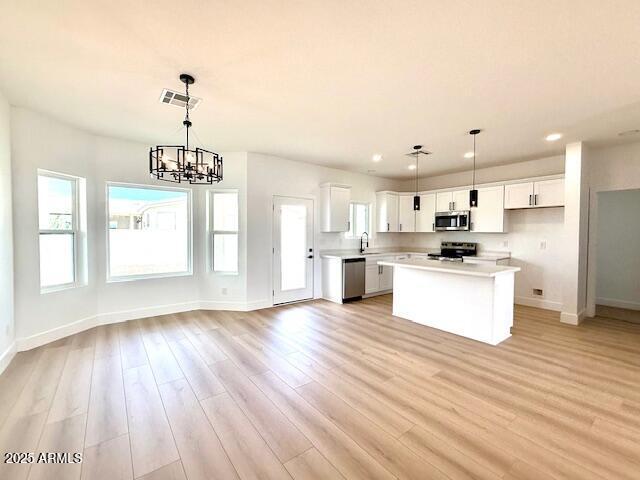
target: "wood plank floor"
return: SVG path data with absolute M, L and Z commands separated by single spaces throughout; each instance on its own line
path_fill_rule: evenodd
M 640 479 L 640 325 L 602 318 L 591 319 L 578 328 L 559 324 L 558 313 L 517 306 L 513 336 L 496 348 L 391 317 L 391 295 L 342 306 L 321 300 L 251 312 L 193 312 L 163 316 L 100 327 L 18 355 L 0 378 L 0 452 L 83 452 L 82 464 L 0 465 L 0 479 L 64 478 L 73 479 L 377 479 Z

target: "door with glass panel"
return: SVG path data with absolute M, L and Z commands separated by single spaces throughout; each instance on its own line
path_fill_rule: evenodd
M 275 197 L 274 198 L 273 215 L 273 275 L 273 304 L 278 304 L 299 301 L 313 298 L 313 269 L 314 263 L 313 240 L 313 200 L 289 197 Z

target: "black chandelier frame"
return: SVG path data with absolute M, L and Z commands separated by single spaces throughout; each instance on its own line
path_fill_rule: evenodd
M 186 113 L 183 124 L 186 128 L 186 145 L 158 145 L 149 149 L 149 171 L 153 178 L 174 183 L 207 184 L 219 183 L 223 178 L 223 157 L 218 153 L 197 147 L 194 149 L 189 147 L 189 130 L 192 126 L 189 115 L 190 106 L 189 85 L 195 83 L 195 79 L 189 74 L 180 74 L 180 80 L 185 83 L 186 103 Z

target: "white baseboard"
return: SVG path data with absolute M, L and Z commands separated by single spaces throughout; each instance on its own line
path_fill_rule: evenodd
M 0 354 L 0 374 L 4 371 L 14 357 L 17 352 L 16 343 L 12 342 L 6 350 Z
M 123 311 L 107 313 L 97 315 L 97 325 L 103 325 L 122 322 L 130 320 L 170 314 L 196 310 L 200 308 L 200 302 L 199 301 L 188 302 L 141 308 Z
M 17 351 L 23 351 L 32 349 L 60 339 L 83 331 L 97 326 L 97 316 L 91 316 L 77 321 L 36 334 L 30 336 L 17 338 L 15 343 Z
M 249 311 L 272 307 L 273 305 L 271 301 L 267 300 L 263 300 L 248 302 L 238 301 L 228 302 L 213 300 L 199 301 L 199 308 L 207 310 L 218 310 L 241 311 Z
M 242 302 L 197 301 L 140 308 L 101 314 L 89 317 L 33 335 L 16 339 L 13 345 L 14 352 L 29 350 L 97 326 L 156 316 L 190 311 L 199 309 L 218 310 L 248 311 L 271 307 L 272 303 L 266 299 L 260 301 Z M 0 359 L 0 367 L 4 360 L 5 352 Z M 12 359 L 14 355 L 9 355 Z
M 586 315 L 586 310 L 583 309 L 578 313 L 561 312 L 560 318 L 560 322 L 563 323 L 576 326 L 580 324 L 584 319 Z
M 596 304 L 599 305 L 635 310 L 640 310 L 640 302 L 637 302 L 625 300 L 598 297 L 596 300 Z
M 514 300 L 515 300 L 515 304 L 536 307 L 556 311 L 562 311 L 562 303 L 548 300 L 528 297 L 516 296 Z

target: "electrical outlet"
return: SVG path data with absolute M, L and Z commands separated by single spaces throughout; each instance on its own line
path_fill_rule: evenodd
M 547 244 L 546 240 L 544 240 L 540 242 L 540 249 L 542 250 L 546 250 Z
M 227 295 L 228 291 L 229 290 L 225 287 L 221 288 L 221 294 L 223 295 Z
M 508 240 L 504 240 L 503 242 L 503 246 L 504 248 L 508 248 L 509 244 Z
M 533 291 L 533 295 L 536 296 L 543 296 L 543 289 L 534 288 Z

